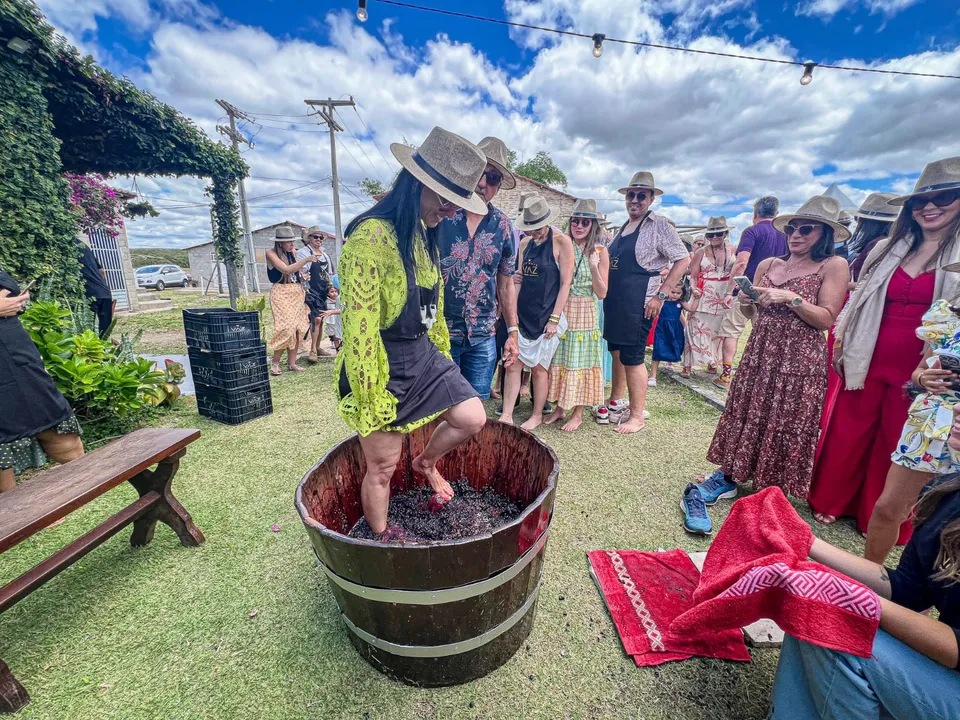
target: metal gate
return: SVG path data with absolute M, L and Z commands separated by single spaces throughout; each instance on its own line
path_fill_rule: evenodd
M 112 296 L 117 302 L 117 309 L 127 309 L 129 304 L 123 268 L 122 257 L 116 239 L 100 228 L 94 228 L 87 233 L 91 249 L 103 267 L 107 282 L 112 292 Z

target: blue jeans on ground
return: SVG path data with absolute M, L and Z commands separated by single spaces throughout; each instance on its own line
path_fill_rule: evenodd
M 477 392 L 482 400 L 489 399 L 492 380 L 497 358 L 495 336 L 486 339 L 470 341 L 465 339 L 462 344 L 451 343 L 451 355 L 454 362 L 458 365 L 463 376 Z
M 943 667 L 880 629 L 875 639 L 872 658 L 868 660 L 817 646 L 785 635 L 774 684 L 770 719 L 776 720 L 817 718 L 821 720 L 875 718 L 890 718 L 908 720 L 960 718 L 960 671 Z

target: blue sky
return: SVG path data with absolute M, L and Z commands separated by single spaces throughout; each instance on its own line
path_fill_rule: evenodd
M 667 192 L 661 209 L 680 223 L 697 223 L 724 211 L 742 229 L 752 197 L 777 192 L 786 207 L 795 206 L 835 181 L 858 203 L 871 191 L 908 189 L 925 162 L 957 153 L 960 81 L 910 79 L 817 70 L 813 84 L 801 88 L 797 68 L 606 45 L 602 59 L 592 58 L 589 41 L 528 32 L 369 2 L 369 22 L 358 23 L 353 2 L 204 2 L 200 0 L 40 0 L 41 7 L 62 32 L 113 71 L 125 75 L 191 117 L 213 137 L 222 114 L 213 101 L 222 96 L 252 115 L 242 127 L 257 143 L 244 154 L 251 167 L 248 196 L 261 199 L 251 204 L 254 226 L 286 219 L 332 227 L 327 138 L 305 113 L 304 97 L 354 95 L 362 115 L 346 114 L 340 156 L 346 219 L 366 205 L 356 183 L 367 176 L 389 181 L 396 169 L 387 146 L 403 138 L 416 143 L 437 123 L 475 140 L 497 134 L 523 157 L 548 150 L 569 178 L 571 195 L 596 198 L 614 220 L 623 212 L 615 190 L 637 169 L 652 169 Z M 960 74 L 960 4 L 954 0 L 569 0 L 481 0 L 470 4 L 448 0 L 421 0 L 426 5 L 609 36 L 778 58 Z M 188 246 L 209 237 L 202 180 L 137 178 L 137 186 L 165 209 L 160 218 L 136 222 L 129 230 L 134 244 Z M 117 178 L 116 185 L 130 187 L 132 178 Z

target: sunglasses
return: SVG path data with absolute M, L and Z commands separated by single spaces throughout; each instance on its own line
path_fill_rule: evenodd
M 932 202 L 936 207 L 941 208 L 947 207 L 960 199 L 960 190 L 953 190 L 930 195 L 919 196 L 908 199 L 905 204 L 908 209 L 912 212 L 924 208 L 928 203 Z
M 712 239 L 719 238 L 723 237 L 725 233 L 723 232 L 718 232 L 716 233 L 706 233 L 705 236 L 706 239 Z
M 499 186 L 501 183 L 503 178 L 502 174 L 495 170 L 484 171 L 483 176 L 485 178 L 487 186 Z
M 314 234 L 309 236 L 309 239 L 323 239 L 323 237 L 322 235 L 318 235 Z
M 633 191 L 629 191 L 625 194 L 628 201 L 638 200 L 643 201 L 651 196 L 647 193 L 642 191 L 638 192 Z
M 581 226 L 585 227 L 589 227 L 592 223 L 592 219 L 588 218 L 581 218 L 575 217 L 571 219 L 571 225 Z
M 801 236 L 805 237 L 814 232 L 819 225 L 802 225 L 798 226 L 791 224 L 787 224 L 784 229 L 785 234 L 789 237 L 793 235 L 794 233 L 799 232 Z
M 433 191 L 438 201 L 439 205 L 439 210 L 443 212 L 448 212 L 452 210 L 457 210 L 458 206 L 451 202 L 446 200 L 442 197 L 435 191 Z

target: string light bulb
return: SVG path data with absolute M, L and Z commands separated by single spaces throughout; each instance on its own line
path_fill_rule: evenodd
M 600 33 L 595 33 L 592 37 L 594 43 L 593 50 L 593 54 L 595 58 L 601 58 L 603 51 L 602 44 L 607 35 Z
M 357 16 L 360 21 L 364 22 L 368 19 L 367 4 L 367 0 L 358 0 L 358 5 Z
M 812 82 L 814 69 L 818 63 L 812 62 L 804 62 L 804 71 L 802 76 L 800 80 L 800 84 L 804 86 L 808 85 Z

